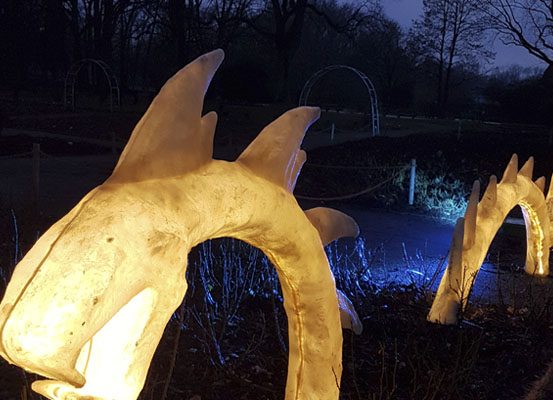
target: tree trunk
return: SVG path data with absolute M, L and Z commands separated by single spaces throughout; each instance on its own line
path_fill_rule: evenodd
M 100 59 L 111 65 L 113 57 L 113 38 L 115 30 L 115 17 L 114 9 L 113 0 L 103 0 L 103 17 L 101 20 L 101 35 L 99 39 L 99 44 L 100 46 L 99 51 Z
M 280 71 L 280 85 L 277 96 L 277 101 L 283 101 L 288 103 L 290 100 L 290 96 L 289 71 L 290 65 L 289 56 L 286 48 L 282 48 L 277 50 L 278 63 Z
M 169 21 L 174 42 L 175 58 L 176 67 L 179 68 L 186 64 L 187 59 L 186 44 L 185 15 L 186 17 L 186 5 L 184 0 L 169 0 Z
M 278 93 L 278 100 L 290 102 L 290 67 L 291 61 L 298 49 L 301 42 L 301 37 L 307 5 L 307 0 L 298 0 L 294 3 L 290 4 L 284 0 L 281 4 L 276 0 L 272 0 L 275 25 L 274 41 L 277 54 L 277 60 L 280 71 L 281 81 L 280 89 Z
M 120 23 L 119 56 L 119 66 L 120 74 L 119 81 L 120 87 L 122 91 L 128 89 L 128 76 L 129 72 L 128 67 L 128 57 L 129 49 L 128 45 L 129 39 L 128 25 L 131 23 L 126 24 L 123 16 L 120 16 Z
M 73 39 L 72 48 L 72 56 L 73 58 L 72 63 L 82 58 L 82 50 L 80 28 L 79 26 L 80 16 L 78 8 L 78 0 L 71 0 L 70 24 L 70 28 L 72 35 Z
M 443 90 L 444 68 L 444 61 L 445 39 L 445 26 L 444 29 L 441 33 L 441 38 L 440 49 L 438 63 L 437 86 L 437 108 L 439 116 L 443 116 Z M 446 24 L 446 21 L 443 21 L 444 25 Z
M 92 15 L 93 23 L 93 30 L 92 34 L 93 44 L 93 58 L 101 58 L 100 50 L 101 46 L 101 30 L 102 26 L 101 21 L 101 15 L 100 0 L 93 0 L 93 5 L 92 7 L 93 11 Z
M 453 16 L 453 30 L 450 43 L 449 44 L 448 58 L 447 62 L 445 80 L 444 86 L 443 103 L 443 113 L 445 114 L 449 98 L 449 94 L 451 78 L 452 68 L 453 70 L 454 59 L 457 49 L 457 44 L 459 36 L 459 32 L 461 28 L 461 22 L 463 18 L 463 4 L 456 3 L 455 10 Z
M 54 79 L 58 79 L 66 68 L 67 61 L 65 43 L 65 35 L 67 23 L 64 12 L 62 0 L 47 0 L 45 3 L 45 22 L 43 38 L 44 49 L 43 50 L 43 57 L 46 69 Z
M 438 64 L 437 87 L 437 107 L 438 115 L 441 117 L 443 114 L 443 87 L 444 63 L 443 58 L 440 57 Z

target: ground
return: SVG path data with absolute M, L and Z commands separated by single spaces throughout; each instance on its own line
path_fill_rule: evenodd
M 304 208 L 321 205 L 339 208 L 353 215 L 360 223 L 362 241 L 345 240 L 328 250 L 338 286 L 352 299 L 365 328 L 360 336 L 344 331 L 342 399 L 489 399 L 523 398 L 532 384 L 543 373 L 552 357 L 553 322 L 550 280 L 528 278 L 521 272 L 524 261 L 524 232 L 515 226 L 505 226 L 493 244 L 478 287 L 460 326 L 444 327 L 428 324 L 425 320 L 440 271 L 445 264 L 452 226 L 447 214 L 440 220 L 424 200 L 408 207 L 405 177 L 398 175 L 392 182 L 367 195 L 342 202 L 302 201 Z M 219 241 L 190 254 L 189 291 L 184 303 L 168 326 L 151 368 L 141 399 L 283 399 L 287 365 L 286 321 L 273 269 L 257 251 L 242 243 Z M 534 128 L 466 123 L 459 139 L 457 123 L 388 118 L 383 125 L 390 136 L 322 147 L 324 132 L 313 139 L 308 163 L 305 167 L 295 193 L 310 197 L 330 197 L 357 192 L 397 171 L 366 168 L 405 165 L 415 157 L 420 181 L 428 180 L 423 198 L 436 197 L 441 205 L 446 197 L 465 197 L 473 179 L 481 179 L 485 184 L 490 174 L 500 175 L 512 152 L 536 157 L 536 177 L 553 172 L 547 133 Z M 5 229 L 0 235 L 0 296 L 16 259 L 25 253 L 39 235 L 94 186 L 107 177 L 116 160 L 111 144 L 126 141 L 139 113 L 109 114 L 90 111 L 72 114 L 50 105 L 45 109 L 32 106 L 10 109 L 4 126 L 9 129 L 67 134 L 105 141 L 107 147 L 73 140 L 0 136 L 0 167 L 2 174 L 0 218 Z M 219 105 L 222 117 L 216 138 L 215 155 L 232 159 L 253 138 L 258 130 L 282 110 L 270 108 Z M 0 360 L 0 399 L 32 398 L 26 387 L 36 378 Z M 34 203 L 30 153 L 32 142 L 41 142 L 42 157 L 38 208 Z M 234 273 L 233 288 L 221 286 L 223 273 Z M 316 167 L 322 165 L 356 167 L 350 170 Z M 226 306 L 213 307 L 226 295 Z M 448 191 L 455 183 L 460 193 Z M 411 130 L 418 135 L 402 136 Z

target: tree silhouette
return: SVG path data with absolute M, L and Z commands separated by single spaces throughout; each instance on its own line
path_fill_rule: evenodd
M 423 0 L 423 15 L 421 19 L 415 22 L 411 34 L 422 60 L 430 60 L 436 66 L 436 102 L 439 115 L 445 114 L 450 94 L 452 72 L 457 65 L 479 63 L 481 59 L 489 56 L 483 45 L 483 27 L 481 21 L 481 15 L 477 0 Z

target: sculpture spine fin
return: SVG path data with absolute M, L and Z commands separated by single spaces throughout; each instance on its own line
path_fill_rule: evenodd
M 307 159 L 306 151 L 302 150 L 299 150 L 296 155 L 292 170 L 290 175 L 288 179 L 288 190 L 293 193 L 300 173 L 303 166 Z
M 552 198 L 553 198 L 553 174 L 552 174 L 548 191 L 546 198 L 546 201 Z
M 538 188 L 539 188 L 541 192 L 545 192 L 545 188 L 546 180 L 544 176 L 540 177 L 534 182 Z
M 484 193 L 481 203 L 483 208 L 487 208 L 495 206 L 497 199 L 497 178 L 495 175 L 491 175 L 489 181 L 488 185 Z
M 465 234 L 465 228 L 466 220 L 463 218 L 459 218 L 456 223 L 450 248 L 449 259 L 448 257 L 449 283 L 450 287 L 455 288 L 463 285 L 464 280 L 463 261 L 462 257 L 463 251 L 463 246 Z M 461 300 L 462 293 L 457 293 Z
M 360 335 L 363 331 L 363 327 L 361 322 L 355 309 L 351 301 L 347 297 L 344 293 L 337 289 L 337 295 L 340 312 L 340 316 L 341 324 L 343 329 L 349 329 L 353 331 L 356 335 Z
M 304 212 L 311 223 L 318 231 L 322 242 L 324 246 L 342 237 L 356 237 L 359 233 L 359 228 L 356 222 L 349 216 L 337 210 L 321 207 L 317 207 Z
M 520 170 L 519 174 L 526 177 L 530 179 L 532 179 L 534 164 L 534 157 L 529 157 L 529 158 Z
M 476 230 L 477 217 L 478 203 L 480 191 L 480 182 L 476 180 L 473 185 L 472 190 L 467 207 L 464 220 L 464 227 L 463 248 L 468 249 L 473 246 L 475 238 Z
M 516 181 L 518 170 L 518 158 L 517 154 L 513 154 L 505 170 L 500 183 L 515 183 Z
M 211 161 L 213 148 L 213 138 L 216 121 L 216 113 L 209 113 L 202 118 L 203 101 L 210 81 L 224 58 L 224 51 L 215 50 L 198 58 L 183 68 L 165 84 L 135 128 L 109 180 L 113 182 L 133 182 L 151 179 L 157 179 L 181 175 L 194 170 Z
M 321 109 L 313 107 L 299 107 L 285 113 L 265 128 L 238 158 L 237 162 L 249 168 L 253 173 L 287 189 L 289 188 L 290 178 L 295 167 L 296 156 L 305 133 L 309 126 L 319 118 Z

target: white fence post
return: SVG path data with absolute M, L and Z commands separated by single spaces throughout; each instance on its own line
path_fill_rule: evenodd
M 416 174 L 416 159 L 411 159 L 410 168 L 410 176 L 409 197 L 409 205 L 413 205 L 414 203 L 415 184 Z
M 331 142 L 334 142 L 335 132 L 335 125 L 336 124 L 332 123 L 331 128 L 330 138 Z

